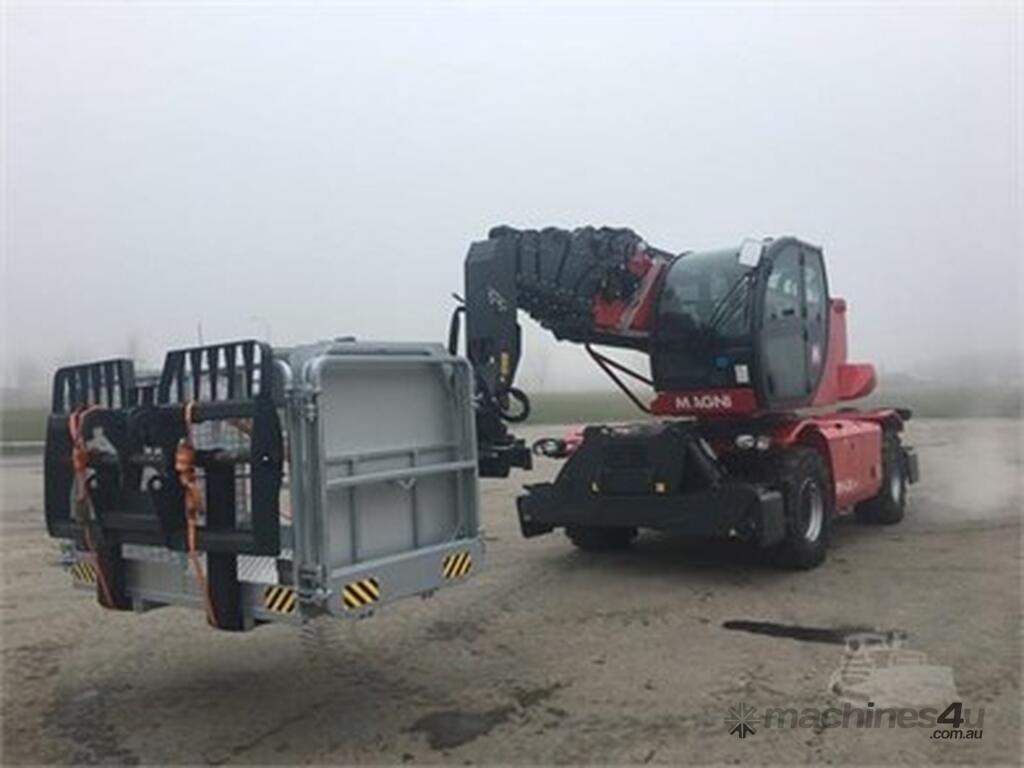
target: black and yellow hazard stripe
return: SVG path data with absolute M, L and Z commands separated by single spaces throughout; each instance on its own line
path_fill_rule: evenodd
M 97 577 L 95 565 L 90 561 L 86 560 L 78 561 L 71 565 L 70 570 L 73 580 L 76 583 L 92 585 L 96 583 Z
M 345 584 L 342 589 L 342 599 L 344 606 L 348 609 L 357 609 L 371 605 L 379 601 L 381 593 L 378 579 L 371 577 Z
M 447 579 L 451 579 L 460 578 L 468 575 L 472 568 L 472 557 L 469 551 L 463 550 L 464 551 L 455 552 L 445 556 L 442 561 L 442 574 Z
M 268 610 L 277 613 L 288 615 L 295 613 L 297 605 L 297 591 L 293 588 L 281 586 L 268 586 L 264 592 L 264 607 Z

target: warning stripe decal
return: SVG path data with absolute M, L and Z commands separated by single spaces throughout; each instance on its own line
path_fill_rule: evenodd
M 472 568 L 472 557 L 470 551 L 459 551 L 445 556 L 442 561 L 442 573 L 445 579 L 450 579 L 460 578 L 469 574 Z
M 341 593 L 344 606 L 349 609 L 361 608 L 379 601 L 381 593 L 379 581 L 374 576 L 349 583 L 344 585 Z
M 297 592 L 294 588 L 279 586 L 270 586 L 265 589 L 264 594 L 264 607 L 270 611 L 287 615 L 295 613 L 297 605 Z
M 70 568 L 70 571 L 74 582 L 85 584 L 95 584 L 97 580 L 95 565 L 91 561 L 83 560 L 73 563 Z

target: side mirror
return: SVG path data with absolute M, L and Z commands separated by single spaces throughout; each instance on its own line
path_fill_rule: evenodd
M 764 241 L 752 238 L 747 238 L 741 243 L 738 259 L 739 263 L 749 266 L 756 266 L 759 262 L 763 253 L 764 247 Z

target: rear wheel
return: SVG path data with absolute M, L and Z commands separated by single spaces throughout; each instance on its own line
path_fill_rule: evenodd
M 828 545 L 833 514 L 833 502 L 829 475 L 821 456 L 815 449 L 801 446 L 787 449 L 781 458 L 776 472 L 777 484 L 783 496 L 786 530 L 785 539 L 774 548 L 775 559 L 782 566 L 795 569 L 808 569 L 816 567 L 824 561 Z
M 632 527 L 568 526 L 565 530 L 566 535 L 575 546 L 583 550 L 594 551 L 621 550 L 629 547 L 637 535 L 637 529 Z
M 897 434 L 886 430 L 883 434 L 881 450 L 882 482 L 878 495 L 858 505 L 855 510 L 858 521 L 865 524 L 873 524 L 890 525 L 898 523 L 903 519 L 906 505 L 907 478 L 903 460 L 901 443 Z

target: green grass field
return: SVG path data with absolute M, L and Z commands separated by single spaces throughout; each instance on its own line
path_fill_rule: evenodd
M 1009 387 L 969 388 L 934 385 L 930 386 L 903 386 L 881 391 L 858 403 L 860 407 L 890 406 L 909 407 L 917 417 L 927 418 L 972 417 L 989 418 L 993 417 L 1020 418 L 1022 409 L 1022 396 L 1020 388 Z M 531 395 L 532 409 L 530 424 L 560 424 L 593 423 L 633 420 L 644 417 L 633 404 L 618 392 L 582 392 L 578 393 L 540 393 Z M 0 442 L 43 440 L 47 411 L 44 407 L 4 409 L 0 421 Z
M 0 442 L 23 441 L 35 441 L 42 440 L 44 436 L 47 409 L 41 408 L 18 408 L 4 409 L 0 421 Z

